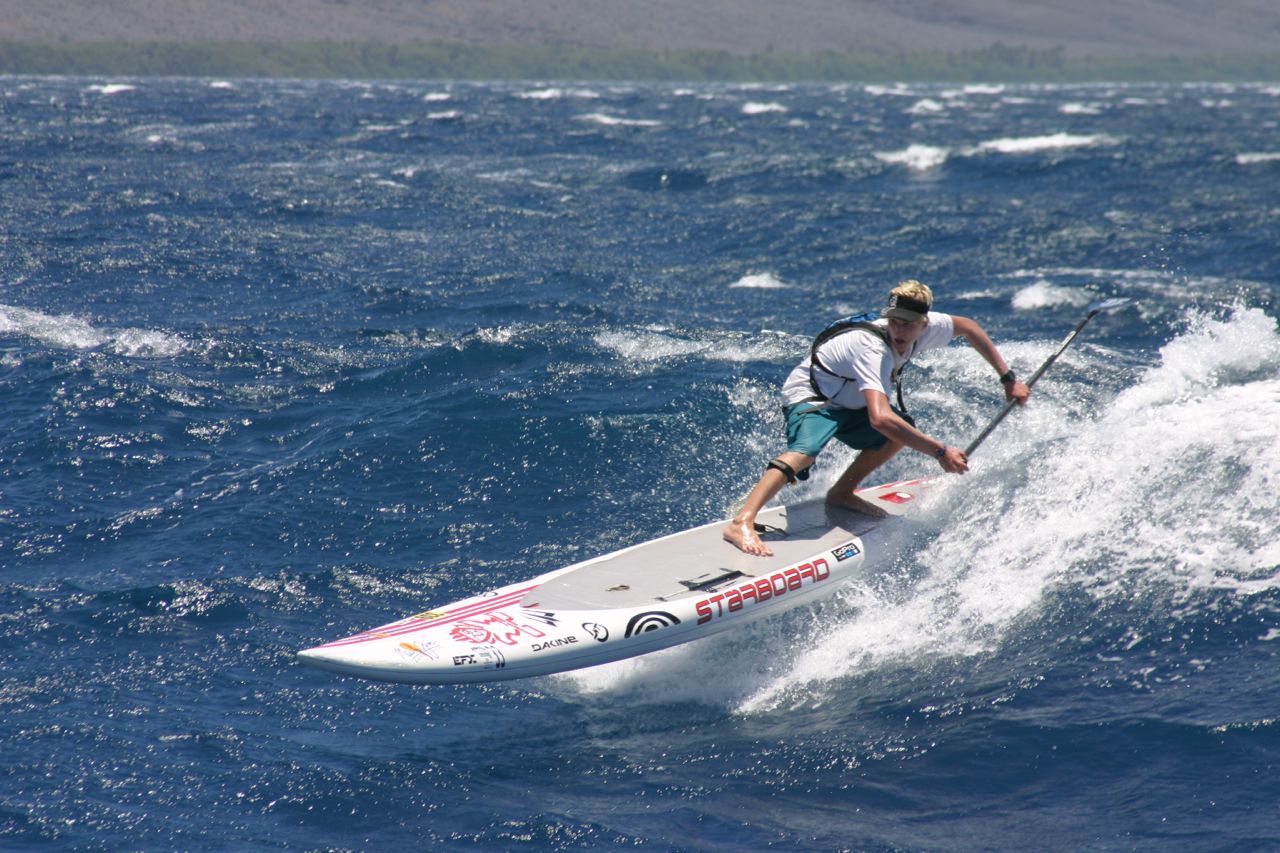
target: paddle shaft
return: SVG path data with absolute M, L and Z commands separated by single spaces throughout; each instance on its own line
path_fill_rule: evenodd
M 1090 321 L 1098 314 L 1110 308 L 1124 304 L 1129 300 L 1111 300 L 1091 309 L 1070 334 L 1068 334 L 1059 347 L 1035 372 L 1026 382 L 1028 387 L 1032 387 L 1047 370 L 1070 345 Z M 1016 405 L 1016 400 L 1008 400 L 1000 412 L 964 450 L 966 456 L 970 455 L 995 429 Z

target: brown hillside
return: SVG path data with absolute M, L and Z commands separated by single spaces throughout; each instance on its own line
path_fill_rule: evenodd
M 497 0 L 39 0 L 0 0 L 0 39 L 49 42 L 99 40 L 148 41 L 306 41 L 319 40 L 399 42 L 441 40 L 487 45 L 565 43 L 587 46 L 661 49 L 711 49 L 741 53 L 841 51 L 898 52 L 984 48 L 996 42 L 1038 48 L 1063 46 L 1070 55 L 1275 53 L 1280 45 L 1280 3 L 1275 0 L 881 0 Z

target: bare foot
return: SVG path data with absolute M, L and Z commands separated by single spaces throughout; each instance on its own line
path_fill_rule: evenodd
M 723 538 L 745 553 L 758 556 L 772 556 L 773 552 L 768 548 L 755 531 L 752 522 L 743 522 L 735 519 L 724 529 Z
M 881 507 L 873 504 L 866 500 L 854 494 L 837 497 L 829 493 L 825 501 L 829 504 L 856 511 L 874 518 L 888 518 L 891 514 Z

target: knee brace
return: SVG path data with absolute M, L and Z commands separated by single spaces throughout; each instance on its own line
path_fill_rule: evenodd
M 794 485 L 799 480 L 807 479 L 809 473 L 807 467 L 805 470 L 798 472 L 791 466 L 787 463 L 779 458 L 775 458 L 767 464 L 766 470 L 772 469 L 780 471 L 787 479 L 788 483 Z

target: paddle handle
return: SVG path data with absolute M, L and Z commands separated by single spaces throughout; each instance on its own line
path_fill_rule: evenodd
M 1068 348 L 1085 327 L 1097 314 L 1128 304 L 1130 300 L 1126 298 L 1118 298 L 1091 305 L 1088 312 L 1071 333 L 1067 335 L 1056 351 L 1047 358 L 1026 382 L 1029 388 L 1034 385 L 1063 352 Z M 964 453 L 968 456 L 988 437 L 1012 410 L 1017 400 L 1008 400 L 1002 409 L 974 440 L 965 448 Z

